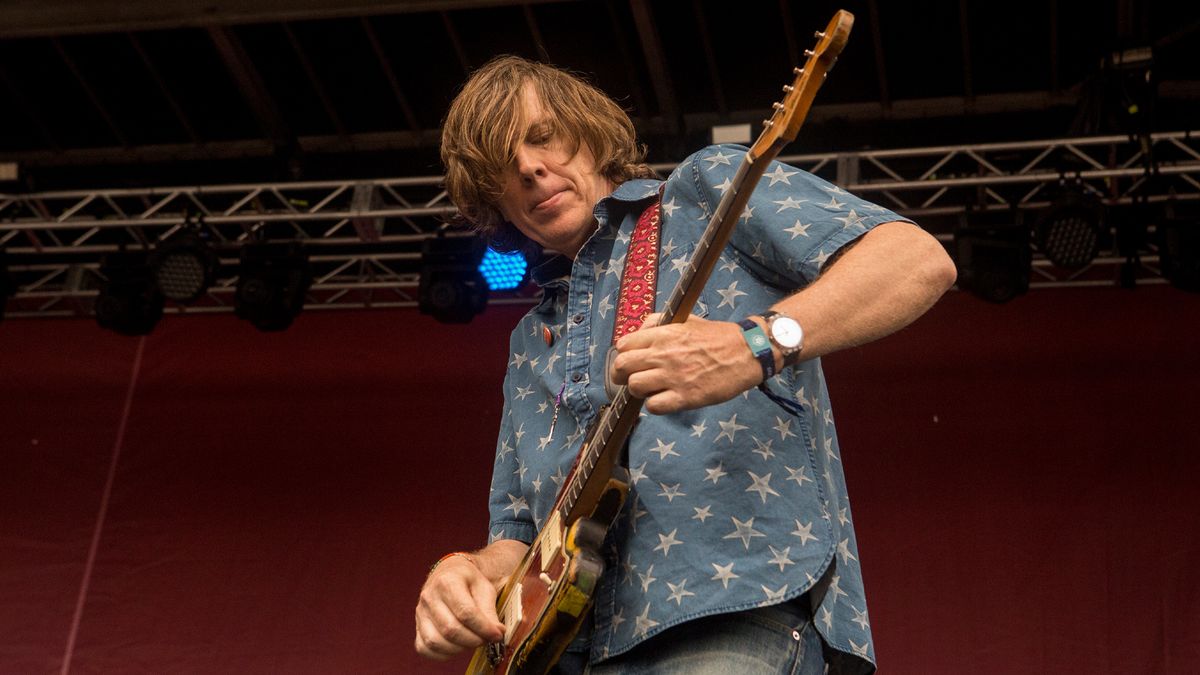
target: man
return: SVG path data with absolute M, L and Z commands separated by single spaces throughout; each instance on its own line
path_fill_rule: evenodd
M 452 105 L 442 133 L 448 192 L 464 217 L 502 246 L 558 253 L 533 271 L 544 297 L 514 330 L 490 501 L 490 543 L 478 552 L 449 554 L 428 575 L 416 612 L 416 650 L 438 660 L 501 638 L 504 630 L 494 608 L 498 588 L 513 571 L 547 515 L 588 425 L 605 399 L 605 374 L 646 400 L 645 413 L 629 441 L 630 493 L 606 543 L 607 568 L 597 590 L 592 624 L 559 664 L 564 671 L 667 673 L 869 672 L 874 668 L 867 610 L 831 411 L 818 356 L 893 333 L 925 312 L 954 281 L 955 269 L 939 243 L 910 222 L 797 169 L 774 163 L 764 176 L 691 317 L 685 323 L 648 327 L 620 338 L 609 373 L 605 364 L 629 238 L 642 212 L 662 192 L 658 306 L 676 282 L 744 152 L 734 146 L 710 147 L 685 160 L 665 183 L 651 179 L 627 115 L 602 93 L 563 70 L 504 56 L 474 73 Z M 754 353 L 748 338 L 761 329 L 772 338 L 771 352 Z

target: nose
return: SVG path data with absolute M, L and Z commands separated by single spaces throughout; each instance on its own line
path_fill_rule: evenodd
M 525 144 L 520 144 L 516 150 L 514 160 L 515 167 L 519 176 L 524 183 L 532 183 L 534 179 L 546 176 L 546 167 L 540 151 Z

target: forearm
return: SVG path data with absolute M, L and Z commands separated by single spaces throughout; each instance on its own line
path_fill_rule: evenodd
M 528 545 L 521 541 L 504 539 L 496 541 L 483 548 L 469 554 L 473 562 L 493 585 L 499 588 L 511 575 L 528 549 Z
M 909 324 L 929 309 L 954 282 L 956 272 L 953 263 L 937 240 L 916 226 L 901 222 L 881 224 L 862 237 L 838 259 L 829 265 L 814 283 L 771 307 L 797 320 L 804 329 L 804 340 L 800 360 L 807 360 L 883 337 Z M 782 358 L 776 353 L 777 365 L 782 365 Z

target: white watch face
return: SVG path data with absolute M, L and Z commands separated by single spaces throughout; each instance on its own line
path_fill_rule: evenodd
M 793 349 L 799 347 L 802 341 L 803 332 L 799 324 L 793 319 L 786 317 L 776 317 L 770 327 L 771 334 L 775 342 L 785 349 Z

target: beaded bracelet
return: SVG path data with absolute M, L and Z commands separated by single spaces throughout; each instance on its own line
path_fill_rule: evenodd
M 446 554 L 430 566 L 429 573 L 430 574 L 440 565 L 449 558 L 456 556 L 462 556 L 474 565 L 476 565 L 473 555 L 472 557 L 468 552 L 457 551 Z

